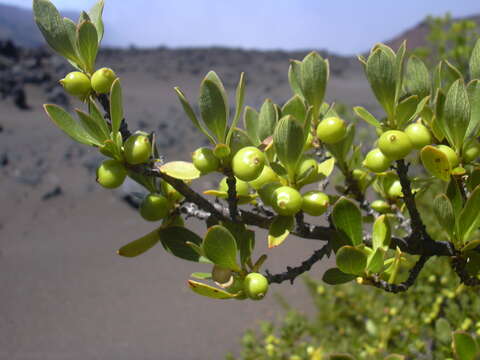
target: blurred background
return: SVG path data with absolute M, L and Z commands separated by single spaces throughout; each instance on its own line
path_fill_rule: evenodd
M 118 191 L 105 191 L 95 183 L 95 170 L 102 159 L 95 150 L 74 143 L 50 123 L 42 109 L 43 103 L 55 103 L 70 109 L 83 106 L 67 98 L 57 81 L 71 70 L 70 65 L 46 48 L 33 21 L 30 0 L 0 0 L 0 290 L 0 359 L 180 359 L 222 359 L 227 352 L 240 353 L 242 332 L 264 320 L 276 320 L 280 309 L 273 293 L 278 293 L 306 314 L 313 313 L 314 307 L 303 284 L 272 286 L 271 295 L 261 302 L 214 301 L 197 297 L 186 288 L 186 280 L 192 271 L 207 271 L 172 257 L 159 247 L 134 260 L 116 256 L 116 249 L 155 228 L 138 216 L 131 193 L 136 187 L 128 182 Z M 126 116 L 131 129 L 155 131 L 161 152 L 167 159 L 188 160 L 192 151 L 206 143 L 194 130 L 177 101 L 172 87 L 179 86 L 193 103 L 197 99 L 200 80 L 212 68 L 218 73 L 231 95 L 243 70 L 247 77 L 246 104 L 258 109 L 266 97 L 280 104 L 291 97 L 287 76 L 289 59 L 302 59 L 310 50 L 317 50 L 330 60 L 331 74 L 326 99 L 348 105 L 362 105 L 375 114 L 379 112 L 356 55 L 365 53 L 377 42 L 384 42 L 396 49 L 404 38 L 410 48 L 427 47 L 432 23 L 425 20 L 427 16 L 442 17 L 449 11 L 452 18 L 472 21 L 476 32 L 480 19 L 480 3 L 473 1 L 347 1 L 279 0 L 228 2 L 218 0 L 150 1 L 106 1 L 104 14 L 106 35 L 97 66 L 111 66 L 122 79 L 125 96 Z M 257 234 L 258 253 L 268 252 L 267 268 L 273 272 L 283 271 L 287 265 L 297 265 L 322 245 L 310 240 L 292 238 L 275 250 L 265 250 L 264 231 Z M 96 1 L 55 0 L 63 15 L 77 20 L 80 10 L 90 8 Z M 315 279 L 320 279 L 326 263 L 315 265 L 310 275 Z M 215 179 L 201 178 L 197 188 L 211 188 Z M 204 225 L 190 222 L 201 235 L 205 230 Z

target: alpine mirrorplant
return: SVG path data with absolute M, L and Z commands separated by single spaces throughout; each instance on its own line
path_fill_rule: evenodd
M 120 248 L 119 255 L 129 257 L 139 256 L 160 243 L 167 252 L 181 259 L 209 267 L 207 272 L 193 273 L 187 285 L 194 293 L 215 299 L 259 299 L 265 296 L 269 285 L 293 280 L 323 258 L 336 254 L 337 266 L 327 271 L 324 281 L 333 285 L 356 280 L 362 286 L 374 286 L 389 292 L 403 292 L 413 285 L 425 264 L 446 256 L 463 285 L 479 286 L 479 263 L 480 189 L 478 154 L 480 79 L 480 41 L 476 45 L 470 60 L 469 74 L 464 74 L 443 60 L 432 74 L 420 58 L 407 56 L 405 43 L 396 51 L 383 44 L 374 45 L 367 57 L 359 57 L 372 91 L 385 113 L 378 118 L 361 106 L 352 109 L 378 136 L 377 141 L 363 146 L 357 140 L 358 123 L 340 117 L 339 107 L 326 101 L 330 63 L 314 51 L 303 59 L 290 61 L 287 77 L 293 94 L 283 105 L 267 99 L 258 110 L 244 104 L 247 77 L 240 73 L 232 108 L 221 78 L 212 70 L 201 80 L 198 99 L 198 114 L 180 88 L 174 89 L 185 115 L 211 145 L 194 151 L 191 161 L 163 161 L 153 133 L 130 132 L 124 110 L 121 80 L 112 68 L 96 68 L 96 58 L 104 29 L 102 20 L 103 4 L 101 0 L 88 12 L 83 12 L 78 23 L 63 19 L 50 0 L 33 0 L 35 20 L 48 44 L 75 68 L 63 81 L 66 92 L 83 100 L 83 107 L 72 114 L 55 105 L 45 105 L 45 110 L 54 124 L 75 141 L 96 148 L 109 159 L 98 168 L 98 182 L 106 188 L 119 187 L 127 175 L 149 192 L 139 212 L 147 221 L 161 221 L 157 229 Z M 274 274 L 263 270 L 268 254 L 255 254 L 255 243 L 266 240 L 269 250 L 279 246 L 293 235 L 322 242 L 323 246 L 297 267 L 288 266 L 286 273 Z M 439 189 L 432 210 L 442 228 L 442 234 L 435 234 L 424 224 L 418 197 L 434 185 Z M 223 176 L 217 188 L 198 193 L 191 185 L 208 172 Z M 209 225 L 205 234 L 195 234 L 183 220 L 193 216 Z M 259 238 L 253 228 L 268 229 L 266 238 Z M 335 186 L 327 191 L 327 184 L 334 180 Z

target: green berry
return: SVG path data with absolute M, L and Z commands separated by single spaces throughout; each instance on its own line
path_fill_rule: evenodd
M 91 86 L 89 77 L 85 74 L 81 72 L 75 71 L 76 72 L 71 72 L 65 76 L 66 77 L 58 82 L 64 87 L 65 91 L 71 95 L 79 97 L 83 99 L 87 97 L 91 91 Z
M 250 299 L 255 300 L 261 300 L 265 296 L 268 291 L 269 286 L 268 281 L 266 277 L 259 273 L 250 273 L 245 277 L 244 284 L 244 289 L 245 293 Z
M 213 266 L 212 275 L 212 279 L 216 282 L 223 284 L 227 283 L 230 279 L 232 275 L 232 271 L 229 269 L 220 267 L 220 266 L 215 265 Z
M 464 162 L 469 163 L 474 161 L 479 157 L 480 153 L 480 144 L 477 140 L 473 139 L 475 140 L 470 141 L 465 147 L 463 151 L 463 158 Z
M 258 178 L 262 172 L 265 164 L 265 157 L 264 153 L 257 148 L 252 146 L 250 146 L 242 149 L 237 152 L 234 156 L 232 160 L 232 169 L 236 177 L 244 181 L 252 181 Z
M 317 177 L 318 169 L 318 164 L 314 157 L 310 156 L 305 156 L 300 159 L 300 160 L 297 166 L 296 173 L 297 177 L 299 177 L 310 169 L 312 169 L 312 170 L 307 177 L 300 179 L 299 179 L 301 184 L 304 185 L 311 183 L 316 181 Z
M 344 121 L 338 117 L 329 117 L 324 119 L 318 124 L 317 129 L 317 137 L 323 142 L 327 144 L 331 144 L 336 143 L 340 141 L 345 137 L 347 129 Z
M 272 183 L 268 183 L 264 185 L 259 189 L 258 188 L 258 193 L 260 197 L 264 204 L 271 207 L 274 201 L 274 194 L 276 190 L 282 186 L 279 182 L 274 182 Z
M 219 159 L 225 159 L 229 157 L 231 153 L 231 150 L 229 146 L 225 144 L 217 144 L 214 149 L 213 151 L 215 156 Z
M 140 134 L 134 134 L 127 139 L 124 144 L 124 154 L 126 159 L 128 163 L 135 165 L 144 163 L 148 161 L 151 155 L 151 144 L 149 139 L 146 135 Z
M 391 160 L 386 157 L 380 149 L 376 148 L 370 151 L 366 156 L 363 162 L 363 166 L 364 166 L 373 172 L 378 173 L 384 172 L 384 171 L 388 170 L 391 164 Z
M 249 194 L 249 187 L 248 183 L 237 178 L 235 187 L 236 189 L 237 197 L 240 196 L 248 196 Z M 225 177 L 220 181 L 219 186 L 219 191 L 223 192 L 228 193 L 228 188 L 227 177 Z
M 195 167 L 203 174 L 209 173 L 218 170 L 220 166 L 220 160 L 216 157 L 211 149 L 204 147 L 197 149 L 192 155 L 192 161 Z
M 407 156 L 412 150 L 413 146 L 408 136 L 404 132 L 397 130 L 389 130 L 381 135 L 378 141 L 378 146 L 384 155 L 391 160 L 399 160 Z
M 323 214 L 327 209 L 329 205 L 329 197 L 325 193 L 318 191 L 309 191 L 303 195 L 302 207 L 301 207 L 304 212 L 310 215 L 315 216 L 319 216 Z
M 412 123 L 405 129 L 405 133 L 408 137 L 412 144 L 414 148 L 419 149 L 423 148 L 423 147 L 432 143 L 432 137 L 427 127 L 420 123 Z
M 447 158 L 452 169 L 456 167 L 459 163 L 459 159 L 458 156 L 454 150 L 450 147 L 446 145 L 438 145 L 437 148 L 439 150 L 445 154 Z
M 278 181 L 278 175 L 274 172 L 272 168 L 268 166 L 264 166 L 261 174 L 255 179 L 249 182 L 249 185 L 255 189 L 258 190 L 263 186 L 268 183 L 272 183 Z
M 122 185 L 125 179 L 127 172 L 123 164 L 117 161 L 118 160 L 109 159 L 104 161 L 100 165 L 97 170 L 97 182 L 103 187 L 111 189 L 116 188 Z
M 376 200 L 371 203 L 371 208 L 376 211 L 383 214 L 389 212 L 390 212 L 391 209 L 389 204 L 386 202 L 382 200 Z
M 272 207 L 279 215 L 288 216 L 296 214 L 301 209 L 302 205 L 302 197 L 300 193 L 295 189 L 291 187 L 287 186 L 282 186 L 274 191 L 273 196 L 273 200 Z
M 102 94 L 106 94 L 110 93 L 111 87 L 117 76 L 113 70 L 109 68 L 101 68 L 95 72 L 92 76 L 91 81 L 91 85 L 93 89 L 96 93 Z
M 162 195 L 158 194 L 148 194 L 140 205 L 140 213 L 143 218 L 148 221 L 157 221 L 162 219 L 166 217 L 169 213 L 171 209 L 171 205 L 168 199 Z

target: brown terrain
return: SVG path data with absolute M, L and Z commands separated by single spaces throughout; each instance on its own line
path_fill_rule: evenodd
M 155 225 L 143 221 L 125 200 L 136 187 L 129 183 L 118 191 L 107 191 L 96 185 L 94 172 L 102 157 L 97 151 L 75 143 L 61 133 L 47 118 L 42 109 L 44 102 L 57 102 L 72 109 L 83 105 L 68 102 L 56 81 L 70 70 L 68 65 L 45 50 L 24 50 L 2 44 L 0 59 L 0 122 L 0 313 L 0 360 L 61 359 L 71 360 L 84 359 L 120 360 L 133 359 L 222 359 L 227 352 L 239 353 L 240 335 L 248 328 L 255 327 L 260 320 L 275 319 L 280 311 L 273 294 L 278 293 L 307 313 L 312 308 L 301 280 L 293 285 L 272 286 L 270 295 L 263 301 L 218 301 L 202 298 L 188 291 L 186 281 L 192 271 L 209 271 L 204 265 L 187 263 L 171 256 L 158 246 L 136 259 L 125 259 L 115 253 L 120 246 L 152 230 Z M 207 71 L 215 69 L 224 81 L 228 91 L 232 94 L 241 71 L 247 74 L 247 91 L 246 104 L 258 108 L 266 96 L 281 104 L 291 96 L 287 80 L 288 59 L 302 59 L 306 52 L 263 52 L 216 48 L 174 50 L 161 48 L 149 50 L 125 50 L 103 49 L 97 64 L 111 66 L 122 79 L 128 124 L 132 130 L 142 129 L 156 132 L 160 149 L 167 160 L 188 159 L 191 152 L 206 141 L 193 128 L 174 95 L 173 86 L 179 86 L 193 103 L 197 97 L 200 81 Z M 374 112 L 378 111 L 361 69 L 355 58 L 345 58 L 323 53 L 330 59 L 332 73 L 327 96 L 329 101 L 340 101 L 349 105 L 362 105 Z M 315 241 L 291 238 L 275 250 L 266 250 L 266 232 L 257 233 L 257 256 L 265 252 L 269 255 L 266 267 L 273 272 L 283 271 L 287 265 L 297 265 L 321 245 Z M 212 178 L 202 179 L 195 184 L 198 189 L 209 188 Z M 314 266 L 311 275 L 319 279 L 326 264 Z M 189 220 L 190 225 L 201 234 L 205 231 L 204 225 Z

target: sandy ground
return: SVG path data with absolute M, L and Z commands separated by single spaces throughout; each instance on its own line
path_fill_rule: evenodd
M 0 360 L 83 359 L 121 360 L 126 359 L 222 359 L 228 350 L 238 353 L 241 334 L 248 328 L 255 327 L 260 320 L 275 319 L 280 311 L 272 295 L 260 302 L 242 301 L 215 301 L 199 297 L 187 290 L 186 281 L 191 272 L 208 270 L 205 266 L 181 261 L 164 252 L 160 245 L 136 259 L 123 259 L 114 252 L 122 245 L 151 230 L 155 226 L 145 222 L 113 192 L 100 189 L 96 184 L 91 170 L 101 159 L 94 150 L 79 146 L 64 136 L 48 121 L 41 108 L 44 96 L 38 88 L 28 88 L 28 99 L 32 111 L 19 111 L 8 101 L 0 102 L 0 155 L 6 154 L 9 162 L 0 171 Z M 127 117 L 134 127 L 157 128 L 163 152 L 169 157 L 186 158 L 202 141 L 191 129 L 189 122 L 181 112 L 171 87 L 179 85 L 191 99 L 195 99 L 204 68 L 197 74 L 176 69 L 167 64 L 160 73 L 152 73 L 148 67 L 156 65 L 154 59 L 130 59 L 129 63 L 119 55 L 111 54 L 101 60 L 113 62 L 123 79 Z M 254 62 L 246 67 L 249 85 L 246 103 L 258 107 L 261 102 L 256 97 L 271 97 L 275 101 L 282 101 L 290 97 L 285 75 L 289 63 L 272 61 L 271 69 L 282 69 L 281 75 L 266 73 L 267 63 L 257 68 Z M 322 244 L 313 241 L 293 238 L 274 250 L 265 250 L 265 232 L 258 232 L 257 243 L 262 244 L 256 253 L 269 252 L 267 268 L 275 272 L 284 270 L 285 266 L 298 264 Z M 363 77 L 355 71 L 333 78 L 329 86 L 329 99 L 343 98 L 354 104 L 369 104 L 373 102 L 366 89 Z M 272 292 L 278 292 L 304 311 L 311 311 L 311 305 L 301 281 L 294 285 L 272 286 Z M 219 73 L 231 80 L 230 89 L 238 77 L 239 67 L 220 66 Z M 44 195 L 61 187 L 61 195 L 44 200 Z M 320 277 L 325 264 L 318 264 L 310 275 Z M 204 225 L 193 223 L 193 227 L 201 233 Z

